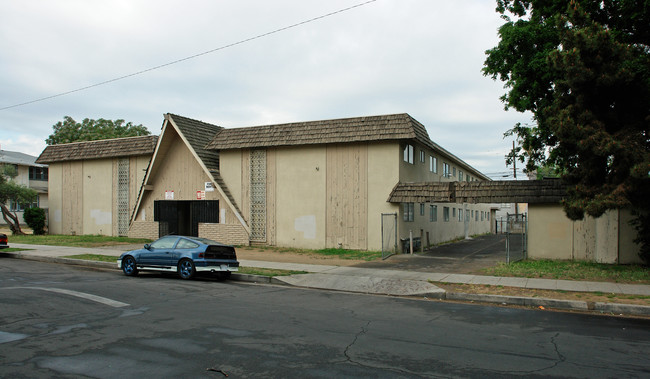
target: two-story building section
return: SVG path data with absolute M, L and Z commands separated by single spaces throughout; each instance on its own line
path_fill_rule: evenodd
M 20 222 L 24 224 L 24 209 L 31 207 L 39 207 L 47 210 L 48 206 L 48 165 L 36 163 L 37 157 L 29 155 L 24 153 L 13 151 L 0 150 L 0 165 L 6 165 L 13 166 L 17 175 L 12 180 L 16 183 L 35 190 L 37 193 L 37 197 L 33 203 L 27 204 L 16 203 L 12 201 L 7 205 L 10 210 L 16 214 Z M 0 220 L 1 223 L 5 220 Z
M 316 249 L 330 247 L 376 250 L 382 249 L 382 215 L 393 215 L 393 233 L 399 240 L 413 234 L 425 243 L 434 244 L 464 236 L 468 227 L 472 235 L 490 231 L 489 206 L 480 204 L 392 203 L 387 200 L 394 187 L 400 183 L 419 182 L 481 181 L 490 179 L 431 140 L 424 126 L 407 114 L 350 118 L 226 129 L 210 124 L 166 113 L 159 140 L 131 219 L 130 236 L 154 238 L 168 233 L 197 235 L 235 244 L 263 244 Z

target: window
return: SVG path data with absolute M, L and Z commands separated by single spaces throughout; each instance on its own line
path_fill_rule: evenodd
M 479 213 L 478 209 L 475 213 L 475 221 L 478 221 L 479 219 Z
M 490 213 L 488 212 L 486 212 L 486 218 L 488 222 L 490 219 Z
M 23 211 L 26 209 L 33 207 L 37 207 L 39 206 L 38 197 L 37 198 L 33 203 L 29 203 L 17 202 L 13 200 L 10 201 L 9 208 L 11 212 Z
M 443 176 L 446 177 L 450 177 L 450 168 L 448 163 L 443 162 Z
M 455 178 L 456 176 L 456 169 L 457 168 L 453 167 L 453 174 L 452 174 Z
M 471 213 L 471 217 L 474 217 L 474 210 L 472 210 Z
M 420 203 L 420 216 L 424 216 L 425 214 L 425 205 L 424 203 Z
M 38 180 L 47 181 L 48 179 L 48 168 L 46 167 L 34 167 L 30 166 L 29 169 L 29 180 Z
M 458 179 L 459 181 L 463 181 L 463 173 L 460 169 L 458 172 Z
M 412 164 L 414 163 L 413 158 L 414 160 L 413 154 L 414 156 L 414 149 L 413 145 L 407 144 L 404 149 L 404 161 L 409 163 Z
M 467 182 L 471 182 L 471 176 L 469 175 L 467 175 Z
M 463 212 L 462 208 L 459 208 L 458 211 L 458 221 L 461 222 L 463 221 Z
M 425 161 L 425 153 L 422 149 L 420 152 L 420 162 L 424 163 Z
M 443 207 L 443 218 L 445 222 L 448 222 L 449 220 L 449 207 Z
M 430 161 L 430 166 L 429 168 L 431 172 L 436 173 L 438 172 L 437 167 L 437 158 L 432 156 L 428 157 L 430 158 L 429 163 Z
M 437 222 L 437 205 L 430 205 L 430 218 L 429 216 L 430 222 Z
M 484 211 L 481 211 L 481 221 L 484 221 Z
M 403 203 L 403 220 L 407 222 L 411 222 L 414 221 L 414 203 Z
M 456 218 L 456 208 L 452 208 L 452 217 L 455 218 Z
M 185 239 L 180 239 L 176 246 L 176 249 L 194 249 L 199 247 L 200 246 L 196 243 Z

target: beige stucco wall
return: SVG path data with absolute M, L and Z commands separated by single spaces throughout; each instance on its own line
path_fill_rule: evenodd
M 610 210 L 598 219 L 588 216 L 578 221 L 572 221 L 567 218 L 561 205 L 547 205 L 529 204 L 529 221 L 528 254 L 531 259 L 555 259 L 584 260 L 602 263 L 642 263 L 638 256 L 639 248 L 633 241 L 636 232 L 629 222 L 631 215 L 629 210 Z
M 399 213 L 399 205 L 387 202 L 390 193 L 399 180 L 399 173 L 400 161 L 394 157 L 400 157 L 401 151 L 399 144 L 395 143 L 377 143 L 368 146 L 368 216 L 368 250 L 375 251 L 380 251 L 382 248 L 381 219 L 381 213 Z
M 116 179 L 117 162 L 118 158 L 106 158 L 89 160 L 55 163 L 49 165 L 48 194 L 44 197 L 45 205 L 41 202 L 41 207 L 48 206 L 48 225 L 50 234 L 88 234 L 117 235 L 117 184 Z M 133 209 L 150 157 L 146 156 L 129 157 L 129 213 Z
M 326 177 L 326 149 L 323 145 L 316 147 L 299 147 L 278 149 L 276 155 L 277 174 L 276 193 L 276 201 L 277 245 L 282 246 L 317 249 L 325 247 L 325 221 L 326 211 L 325 203 Z
M 113 159 L 84 160 L 82 167 L 82 181 L 83 193 L 81 205 L 83 221 L 81 230 L 76 233 L 88 234 L 113 235 L 113 202 L 115 201 L 113 191 Z

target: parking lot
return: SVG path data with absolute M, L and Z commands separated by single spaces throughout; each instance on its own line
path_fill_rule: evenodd
M 477 273 L 480 269 L 492 266 L 506 261 L 506 234 L 490 234 L 430 248 L 423 253 L 405 254 L 394 255 L 382 261 L 369 262 L 355 265 L 359 267 L 393 269 L 417 271 L 473 274 Z

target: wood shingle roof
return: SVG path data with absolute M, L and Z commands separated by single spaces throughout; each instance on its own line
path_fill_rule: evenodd
M 560 179 L 547 179 L 545 180 L 521 181 L 493 181 L 459 182 L 440 183 L 436 182 L 408 183 L 398 183 L 389 195 L 388 202 L 394 203 L 411 202 L 425 203 L 442 202 L 477 203 L 559 203 L 566 194 L 566 187 Z
M 37 159 L 35 163 L 47 164 L 66 161 L 82 160 L 145 155 L 152 155 L 157 142 L 158 136 L 154 135 L 141 136 L 78 142 L 64 144 L 48 145 Z
M 208 169 L 211 171 L 219 169 L 219 155 L 217 151 L 207 149 L 205 144 L 209 141 L 219 132 L 224 129 L 222 127 L 196 120 L 173 114 L 166 114 L 174 123 L 178 127 L 185 138 Z
M 239 128 L 224 129 L 217 134 L 206 148 L 219 150 L 228 149 L 303 145 L 375 141 L 387 140 L 416 139 L 426 144 L 430 143 L 425 127 L 407 114 L 389 115 L 349 118 L 258 126 Z

